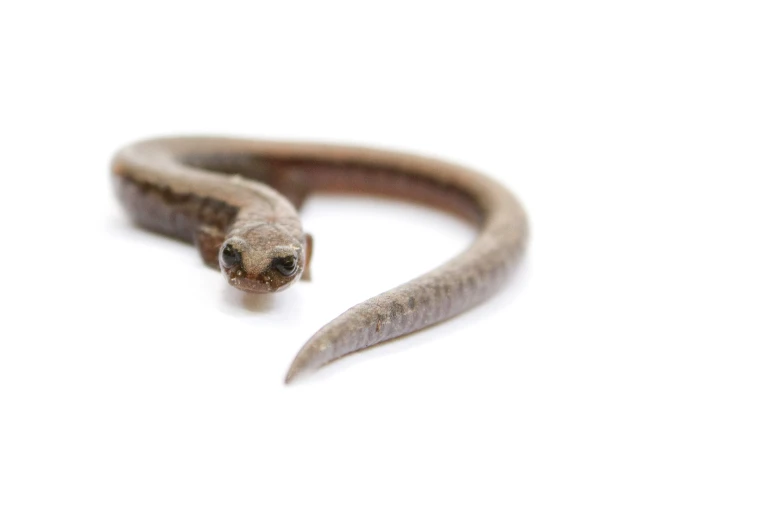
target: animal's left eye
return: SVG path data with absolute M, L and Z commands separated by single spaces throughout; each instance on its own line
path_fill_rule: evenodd
M 296 272 L 297 268 L 297 264 L 298 262 L 296 257 L 291 255 L 292 256 L 280 257 L 274 260 L 274 266 L 282 275 L 286 276 L 290 276 Z
M 239 265 L 242 261 L 241 253 L 231 244 L 226 244 L 223 248 L 220 255 L 222 260 L 222 264 L 229 269 Z

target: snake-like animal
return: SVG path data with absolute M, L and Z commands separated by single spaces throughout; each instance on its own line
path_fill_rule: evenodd
M 110 168 L 118 197 L 131 218 L 143 228 L 195 243 L 205 264 L 220 270 L 231 285 L 246 292 L 267 293 L 282 291 L 300 279 L 309 279 L 313 240 L 303 229 L 297 212 L 310 193 L 341 192 L 388 196 L 424 204 L 453 213 L 474 224 L 480 233 L 464 252 L 422 276 L 352 307 L 316 332 L 297 353 L 284 380 L 289 382 L 304 370 L 314 369 L 347 354 L 416 331 L 459 314 L 483 301 L 500 289 L 521 260 L 528 240 L 527 216 L 519 202 L 503 185 L 469 168 L 411 154 L 352 146 L 267 141 L 219 137 L 167 137 L 136 142 L 117 151 Z

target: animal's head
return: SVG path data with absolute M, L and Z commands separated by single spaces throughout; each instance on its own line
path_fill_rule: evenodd
M 280 291 L 287 288 L 302 276 L 306 263 L 306 240 L 290 233 L 283 228 L 273 224 L 261 224 L 241 228 L 232 232 L 222 245 L 219 254 L 219 262 L 221 270 L 231 285 L 244 291 L 259 293 L 270 293 Z

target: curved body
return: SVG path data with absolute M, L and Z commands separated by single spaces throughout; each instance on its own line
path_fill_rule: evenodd
M 311 240 L 303 231 L 296 211 L 311 192 L 344 192 L 385 195 L 418 202 L 452 212 L 472 222 L 480 233 L 466 251 L 430 272 L 353 307 L 316 332 L 297 354 L 287 374 L 286 383 L 304 369 L 313 369 L 349 353 L 410 333 L 458 314 L 488 298 L 503 284 L 522 257 L 529 233 L 525 213 L 516 199 L 502 185 L 470 169 L 436 160 L 400 153 L 357 147 L 220 138 L 160 138 L 133 144 L 117 152 L 111 167 L 118 196 L 132 218 L 146 228 L 196 243 L 206 264 L 220 269 L 232 285 L 251 292 L 274 292 L 285 288 L 306 274 L 311 257 Z

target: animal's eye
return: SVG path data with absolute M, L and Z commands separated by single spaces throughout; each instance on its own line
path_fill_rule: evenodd
M 287 276 L 291 276 L 297 269 L 297 261 L 296 257 L 291 255 L 292 256 L 281 257 L 274 259 L 274 266 L 282 275 Z
M 230 244 L 226 244 L 223 248 L 221 252 L 221 260 L 224 267 L 229 268 L 235 267 L 241 263 L 241 254 L 235 247 Z

